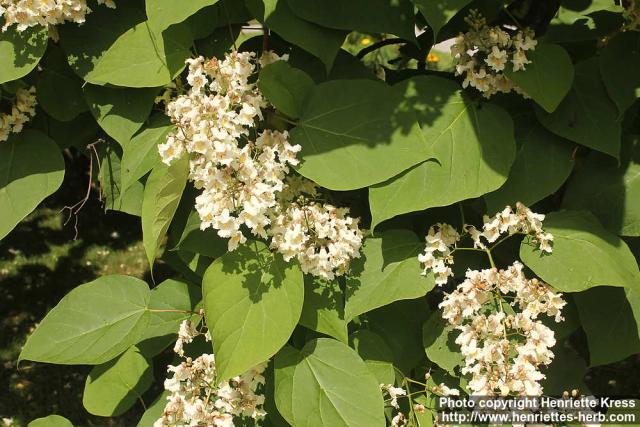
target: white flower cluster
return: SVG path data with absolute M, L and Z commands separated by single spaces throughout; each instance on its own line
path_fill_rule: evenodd
M 380 384 L 380 389 L 384 395 L 385 391 L 388 394 L 391 406 L 399 410 L 398 397 L 402 397 L 407 395 L 407 391 L 400 387 L 396 387 L 391 384 Z
M 6 31 L 11 26 L 15 24 L 18 32 L 21 32 L 30 27 L 38 25 L 45 26 L 54 26 L 69 21 L 80 24 L 85 22 L 85 16 L 92 11 L 88 6 L 86 0 L 0 0 L 0 17 L 4 17 L 5 22 L 2 31 Z M 116 8 L 115 4 L 113 0 L 97 0 L 97 4 L 104 4 L 110 8 Z
M 460 347 L 466 363 L 462 370 L 462 374 L 471 374 L 472 378 L 467 386 L 474 395 L 518 395 L 539 396 L 543 391 L 539 381 L 545 377 L 539 370 L 540 365 L 548 365 L 554 356 L 550 349 L 555 343 L 554 332 L 536 318 L 542 314 L 554 317 L 556 322 L 562 321 L 561 310 L 566 304 L 561 295 L 555 292 L 546 284 L 535 279 L 527 279 L 523 272 L 523 265 L 517 262 L 506 270 L 488 269 L 480 271 L 468 271 L 465 280 L 451 293 L 446 295 L 439 307 L 443 309 L 443 318 L 462 332 L 455 341 Z M 514 310 L 507 312 L 503 306 L 507 302 Z
M 223 60 L 198 58 L 189 60 L 188 92 L 177 97 L 167 104 L 167 113 L 177 128 L 158 149 L 163 161 L 168 164 L 187 153 L 190 160 L 190 178 L 202 192 L 196 199 L 196 208 L 200 217 L 202 230 L 212 226 L 222 238 L 229 238 L 228 248 L 231 252 L 248 239 L 242 229 L 247 229 L 252 235 L 271 240 L 271 248 L 281 252 L 287 260 L 297 257 L 304 271 L 330 279 L 345 272 L 352 258 L 359 256 L 362 234 L 357 225 L 358 221 L 347 216 L 348 211 L 324 204 L 301 201 L 296 191 L 315 194 L 316 189 L 310 182 L 288 176 L 291 167 L 298 164 L 297 154 L 302 147 L 289 143 L 287 132 L 267 130 L 260 132 L 256 131 L 256 122 L 263 119 L 262 109 L 267 107 L 254 79 L 256 68 L 255 52 L 231 52 Z M 261 59 L 263 64 L 283 59 L 270 52 Z
M 314 202 L 298 203 L 294 202 L 281 209 L 273 219 L 273 224 L 269 234 L 272 235 L 271 248 L 280 252 L 287 261 L 295 257 L 299 262 L 303 272 L 331 280 L 337 275 L 343 275 L 348 269 L 351 259 L 360 257 L 359 249 L 362 243 L 363 235 L 358 226 L 358 220 L 348 216 L 348 209 L 335 207 L 331 205 Z
M 518 201 L 515 212 L 509 205 L 492 217 L 484 215 L 482 232 L 471 225 L 464 224 L 465 234 L 461 235 L 455 228 L 448 224 L 440 223 L 430 227 L 427 234 L 425 251 L 417 257 L 424 267 L 423 275 L 433 271 L 435 278 L 435 283 L 440 286 L 447 283 L 448 279 L 454 275 L 451 268 L 454 262 L 453 255 L 457 244 L 464 235 L 468 235 L 474 242 L 474 247 L 478 249 L 487 249 L 486 243 L 495 243 L 501 235 L 529 234 L 542 251 L 548 253 L 552 252 L 553 235 L 544 231 L 541 224 L 546 216 L 534 212 Z
M 447 224 L 439 223 L 430 227 L 427 234 L 425 252 L 419 255 L 418 259 L 423 265 L 424 269 L 422 274 L 425 275 L 430 271 L 434 273 L 436 284 L 442 285 L 447 283 L 449 277 L 453 276 L 453 272 L 449 266 L 453 264 L 452 250 L 461 237 L 455 228 Z
M 474 246 L 485 250 L 486 246 L 480 238 L 484 238 L 489 244 L 497 241 L 499 237 L 505 234 L 509 235 L 518 234 L 526 234 L 531 236 L 533 240 L 543 252 L 550 253 L 552 252 L 553 235 L 544 231 L 542 225 L 545 215 L 535 213 L 518 201 L 515 212 L 510 206 L 505 207 L 503 211 L 499 212 L 492 217 L 486 216 L 483 217 L 483 231 L 479 232 L 475 227 L 469 225 L 465 225 L 465 229 L 474 241 Z
M 203 354 L 195 359 L 188 357 L 178 365 L 168 367 L 168 372 L 172 373 L 172 377 L 165 380 L 164 387 L 170 392 L 162 416 L 154 423 L 154 427 L 181 427 L 192 426 L 235 427 L 234 418 L 249 417 L 258 420 L 267 414 L 263 409 L 264 397 L 256 392 L 259 386 L 265 384 L 263 373 L 266 368 L 266 363 L 261 364 L 241 375 L 226 381 L 218 382 L 214 354 Z M 180 335 L 175 347 L 181 350 L 177 353 L 183 356 L 182 349 L 183 343 L 190 342 L 200 333 L 186 320 L 180 327 Z
M 28 89 L 19 88 L 16 92 L 15 97 L 15 101 L 11 107 L 11 112 L 7 114 L 0 113 L 0 142 L 6 141 L 11 133 L 20 133 L 25 123 L 35 116 L 36 112 L 35 108 L 37 103 L 35 93 L 35 87 L 32 86 Z
M 537 44 L 532 29 L 518 30 L 513 36 L 497 26 L 489 27 L 486 20 L 473 10 L 466 20 L 470 27 L 469 31 L 458 36 L 451 48 L 456 70 L 456 75 L 464 75 L 463 87 L 471 86 L 475 88 L 488 98 L 499 92 L 507 93 L 513 90 L 521 94 L 526 95 L 508 79 L 503 72 L 508 63 L 511 62 L 514 71 L 524 70 L 526 64 L 531 62 L 527 57 L 527 51 L 533 51 Z

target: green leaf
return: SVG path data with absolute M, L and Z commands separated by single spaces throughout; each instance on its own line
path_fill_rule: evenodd
M 201 298 L 201 293 L 200 289 L 181 280 L 167 279 L 151 290 L 149 306 L 154 310 L 165 310 L 163 311 L 150 311 L 147 315 L 149 322 L 137 346 L 145 356 L 152 357 L 159 353 L 175 340 L 181 322 L 192 316 L 190 311 L 194 311 Z
M 120 211 L 137 216 L 141 216 L 144 186 L 139 180 L 129 185 L 127 189 L 123 189 L 121 175 L 121 166 L 122 150 L 114 141 L 108 141 L 106 145 L 102 144 L 98 146 L 98 150 L 101 160 L 101 164 L 99 176 L 100 182 L 100 188 L 103 194 L 103 198 L 105 205 L 105 210 L 111 210 Z
M 303 161 L 297 171 L 322 186 L 334 190 L 347 190 L 360 188 L 383 181 L 422 161 L 433 157 L 432 151 L 424 139 L 412 112 L 401 110 L 402 94 L 379 81 L 365 80 L 336 80 L 323 83 L 313 89 L 303 109 L 303 114 L 297 127 L 290 131 L 291 142 L 302 146 L 301 157 Z
M 11 136 L 7 141 L 0 143 L 0 239 L 4 238 L 17 224 L 37 207 L 41 201 L 57 190 L 63 181 L 65 170 L 65 165 L 59 149 L 55 142 L 41 132 L 33 130 L 24 130 L 18 134 Z
M 640 33 L 633 31 L 629 31 L 620 33 L 606 44 L 599 57 L 599 64 L 604 83 L 608 93 L 617 106 L 620 114 L 624 113 L 640 96 L 640 73 L 637 72 L 640 67 Z
M 289 424 L 293 425 L 292 393 L 294 377 L 296 366 L 301 360 L 301 355 L 298 350 L 286 344 L 274 357 L 274 397 L 277 409 L 280 414 Z
M 516 135 L 516 139 L 520 141 L 520 146 L 506 182 L 498 189 L 484 196 L 488 212 L 496 212 L 508 205 L 513 206 L 518 201 L 530 206 L 557 191 L 569 176 L 573 168 L 572 151 L 572 144 L 548 131 L 538 124 L 533 124 L 522 136 Z
M 158 151 L 158 144 L 164 142 L 168 133 L 173 129 L 167 117 L 163 114 L 153 115 L 147 125 L 124 145 L 122 159 L 122 169 L 121 173 L 122 183 L 122 188 L 125 190 L 141 178 L 152 170 L 155 166 L 160 164 L 161 160 Z
M 393 353 L 384 340 L 377 334 L 369 330 L 363 329 L 355 332 L 351 335 L 350 340 L 352 346 L 364 361 L 369 369 L 374 374 L 379 384 L 394 384 L 396 375 L 393 365 Z
M 191 210 L 187 217 L 185 224 L 180 234 L 177 238 L 178 242 L 172 250 L 178 250 L 186 252 L 196 253 L 213 258 L 217 258 L 223 255 L 228 249 L 227 239 L 219 237 L 216 230 L 208 227 L 205 231 L 200 229 L 201 220 L 197 211 L 193 208 L 194 204 L 190 203 Z
M 345 318 L 344 295 L 337 280 L 327 281 L 310 275 L 306 275 L 304 280 L 305 288 L 305 294 L 304 303 L 299 323 L 304 326 L 312 330 L 329 335 L 343 342 L 348 342 L 347 322 Z
M 73 25 L 66 25 L 60 28 L 60 39 L 72 67 L 88 83 L 100 85 L 108 84 L 131 87 L 148 87 L 161 86 L 170 82 L 185 66 L 184 62 L 190 55 L 192 40 L 188 28 L 181 26 L 174 26 L 160 33 L 153 30 L 145 19 L 145 11 L 138 7 L 138 2 L 125 2 L 116 9 L 98 8 L 87 16 L 86 22 L 83 26 Z
M 141 127 L 149 115 L 154 104 L 155 97 L 158 92 L 157 88 L 144 88 L 140 89 L 130 88 L 115 88 L 98 86 L 87 84 L 84 87 L 84 95 L 91 112 L 102 129 L 110 136 L 124 146 Z
M 84 77 L 87 82 L 97 84 L 110 84 L 131 87 L 148 87 L 159 86 L 170 83 L 184 68 L 186 59 L 191 55 L 190 48 L 192 42 L 188 29 L 177 26 L 172 27 L 159 34 L 154 34 L 147 23 L 143 22 L 130 29 L 117 39 L 109 49 L 102 56 L 99 62 L 91 72 Z
M 564 391 L 578 389 L 582 395 L 589 395 L 589 389 L 584 381 L 584 377 L 587 372 L 587 365 L 585 361 L 574 349 L 569 346 L 567 341 L 561 341 L 553 347 L 554 358 L 551 364 L 545 371 L 546 378 L 541 381 L 545 395 L 557 396 L 561 396 Z
M 21 32 L 17 31 L 15 25 L 0 33 L 0 59 L 0 83 L 4 83 L 10 81 L 19 79 L 25 76 L 35 68 L 45 51 L 48 43 L 48 31 L 46 27 L 40 26 L 36 26 L 28 28 Z
M 134 26 L 145 21 L 146 17 L 143 4 L 135 1 L 126 1 L 119 5 L 115 9 L 104 7 L 95 8 L 91 14 L 86 15 L 86 21 L 82 26 L 71 22 L 57 27 L 60 38 L 60 43 L 67 56 L 68 63 L 77 74 L 84 79 L 101 61 L 103 54 L 115 43 L 117 39 Z
M 631 162 L 620 167 L 614 160 L 597 153 L 591 153 L 572 177 L 568 184 L 562 206 L 571 209 L 586 209 L 593 213 L 608 231 L 619 235 L 628 236 L 640 236 L 640 184 L 640 164 Z
M 187 182 L 189 170 L 188 163 L 188 156 L 184 156 L 168 166 L 160 162 L 152 171 L 146 183 L 142 206 L 142 220 L 143 242 L 149 263 L 152 267 L 167 231 L 175 213 Z
M 219 380 L 224 380 L 244 372 L 259 363 L 263 362 L 272 356 L 286 343 L 299 320 L 304 298 L 303 275 L 297 265 L 285 263 L 280 255 L 272 254 L 264 243 L 253 241 L 249 241 L 234 251 L 227 253 L 213 262 L 206 272 L 203 279 L 203 291 L 206 322 L 213 336 Z
M 345 32 L 323 27 L 298 17 L 294 14 L 285 0 L 245 0 L 248 9 L 259 21 L 265 23 L 267 27 L 274 31 L 285 40 L 302 48 L 320 59 L 329 71 L 346 36 Z
M 374 427 L 386 425 L 383 409 L 384 404 L 377 380 L 356 352 L 344 344 L 331 339 L 318 339 L 307 343 L 301 351 L 301 360 L 296 366 L 293 380 L 292 395 L 292 403 L 293 425 L 345 427 Z
M 60 364 L 86 364 L 95 365 L 109 361 L 137 342 L 144 332 L 150 320 L 146 314 L 150 298 L 150 290 L 145 282 L 129 276 L 112 275 L 99 278 L 94 281 L 79 286 L 66 295 L 45 317 L 28 339 L 18 359 Z
M 638 336 L 638 330 L 640 323 L 634 316 L 630 302 L 640 303 L 639 294 L 640 282 L 636 281 L 635 286 L 629 289 L 621 289 L 604 286 L 596 287 L 574 295 L 582 326 L 587 337 L 590 359 L 590 366 L 595 366 L 609 364 L 623 359 L 640 351 L 640 340 Z
M 543 225 L 545 230 L 554 236 L 553 253 L 542 255 L 536 245 L 525 239 L 520 246 L 520 256 L 524 263 L 538 276 L 557 290 L 565 292 L 578 292 L 597 286 L 636 287 L 640 280 L 640 274 L 637 263 L 626 244 L 618 237 L 607 232 L 590 213 L 582 211 L 562 211 L 548 214 Z
M 504 73 L 514 84 L 520 88 L 548 113 L 554 112 L 570 90 L 574 79 L 574 69 L 571 58 L 565 49 L 558 45 L 549 43 L 540 43 L 538 47 L 527 55 L 531 63 L 527 65 L 525 70 L 513 71 L 512 66 L 507 66 Z
M 443 27 L 462 9 L 469 4 L 473 0 L 438 0 L 434 1 L 430 0 L 412 0 L 431 28 L 434 34 L 434 39 L 436 39 L 439 31 Z
M 402 299 L 413 299 L 424 295 L 435 286 L 433 276 L 421 276 L 422 269 L 417 259 L 424 247 L 424 243 L 412 232 L 408 230 L 390 230 L 381 233 L 375 238 L 367 238 L 363 245 L 361 258 L 353 260 L 351 268 L 351 274 L 347 277 L 345 314 L 348 322 L 361 314 Z
M 36 419 L 30 422 L 26 427 L 73 427 L 73 424 L 67 419 L 61 416 L 57 415 L 49 415 L 49 416 Z
M 86 379 L 82 401 L 85 409 L 91 414 L 106 417 L 119 416 L 131 408 L 151 385 L 153 381 L 152 367 L 151 362 L 142 355 L 134 345 L 117 358 L 93 368 Z
M 167 403 L 167 397 L 171 394 L 167 391 L 164 391 L 146 410 L 136 426 L 139 427 L 148 427 L 153 425 L 157 420 L 161 418 Z
M 451 375 L 456 376 L 454 369 L 462 364 L 464 360 L 459 348 L 455 343 L 455 336 L 451 334 L 455 329 L 446 320 L 442 318 L 442 311 L 437 311 L 432 313 L 428 320 L 423 327 L 422 334 L 424 348 L 428 359 L 447 371 Z
M 221 0 L 216 2 L 213 6 L 207 6 L 191 16 L 183 23 L 191 32 L 194 40 L 207 39 L 203 44 L 196 42 L 196 52 L 208 58 L 218 55 L 210 55 L 211 49 L 223 55 L 233 46 L 237 38 L 242 25 L 252 20 L 253 18 L 245 6 L 244 1 L 232 0 Z M 222 44 L 216 47 L 213 41 L 217 38 Z M 204 50 L 200 49 L 205 46 Z
M 492 104 L 478 104 L 466 98 L 454 82 L 439 77 L 416 77 L 399 84 L 396 89 L 404 94 L 406 104 L 417 111 L 424 137 L 433 147 L 437 161 L 427 161 L 385 182 L 370 188 L 369 197 L 372 215 L 372 229 L 383 221 L 405 213 L 441 206 L 446 206 L 462 200 L 477 197 L 499 188 L 506 180 L 515 155 L 515 145 L 512 120 L 507 112 Z
M 45 67 L 44 71 L 40 74 L 36 87 L 36 94 L 39 106 L 49 115 L 55 119 L 64 122 L 71 121 L 88 108 L 82 93 L 82 80 L 76 76 L 66 62 L 66 58 L 60 49 L 53 49 L 48 52 L 41 64 Z
M 277 61 L 261 69 L 258 84 L 259 88 L 270 103 L 278 110 L 290 117 L 295 118 L 299 117 L 302 113 L 303 103 L 314 85 L 313 80 L 304 72 L 296 68 L 291 67 L 286 61 Z
M 366 314 L 371 330 L 381 336 L 392 350 L 394 357 L 394 366 L 398 367 L 403 373 L 409 373 L 424 357 L 425 352 L 422 343 L 422 337 L 421 328 L 431 313 L 425 298 L 410 300 L 402 300 L 382 307 Z
M 620 150 L 621 138 L 621 124 L 618 120 L 618 112 L 616 106 L 609 98 L 605 87 L 601 79 L 597 58 L 591 58 L 575 65 L 575 78 L 573 88 L 552 115 L 536 107 L 536 115 L 541 123 L 550 131 L 562 137 L 583 145 L 610 155 L 618 159 Z
M 546 40 L 557 42 L 574 42 L 597 39 L 611 34 L 619 30 L 623 22 L 621 5 L 605 0 L 594 0 L 587 2 L 572 0 L 564 0 L 561 4 L 549 26 L 545 35 Z
M 295 14 L 303 19 L 313 22 L 326 27 L 344 30 L 377 33 L 390 33 L 411 40 L 415 39 L 413 4 L 408 0 L 351 0 L 346 2 L 341 0 L 286 0 Z
M 80 150 L 85 150 L 88 144 L 94 143 L 99 137 L 99 128 L 91 114 L 88 112 L 83 112 L 71 121 L 65 122 L 58 121 L 44 114 L 37 114 L 34 123 L 34 128 L 46 132 L 48 136 L 54 140 L 61 149 L 72 147 L 78 148 Z M 42 125 L 37 127 L 36 122 L 42 119 Z
M 150 26 L 158 33 L 173 24 L 180 23 L 204 7 L 214 5 L 219 0 L 193 0 L 183 3 L 172 0 L 146 0 L 145 5 L 146 11 Z

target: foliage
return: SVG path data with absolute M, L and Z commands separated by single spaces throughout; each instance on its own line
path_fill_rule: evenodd
M 152 280 L 112 274 L 76 286 L 49 311 L 25 342 L 18 361 L 90 366 L 81 403 L 90 414 L 115 417 L 149 403 L 140 426 L 171 419 L 165 406 L 180 369 L 208 372 L 218 397 L 252 377 L 254 413 L 226 409 L 217 415 L 229 425 L 291 425 L 338 426 L 431 425 L 434 414 L 428 404 L 437 394 L 493 392 L 466 369 L 477 362 L 464 339 L 473 317 L 503 327 L 504 318 L 524 321 L 514 331 L 535 330 L 548 338 L 539 347 L 541 376 L 529 390 L 554 393 L 583 387 L 586 368 L 616 362 L 640 351 L 640 212 L 640 102 L 638 12 L 609 0 L 547 2 L 544 7 L 525 1 L 440 0 L 357 1 L 323 0 L 201 0 L 184 3 L 165 0 L 78 2 L 79 17 L 44 8 L 30 11 L 28 23 L 4 4 L 37 8 L 36 2 L 0 1 L 0 51 L 0 239 L 10 239 L 12 230 L 80 169 L 64 157 L 83 156 L 90 164 L 87 189 L 68 210 L 72 218 L 82 217 L 84 204 L 98 192 L 105 209 L 131 215 L 141 232 Z M 491 296 L 467 293 L 477 279 L 497 287 Z M 31 425 L 72 425 L 58 414 L 31 421 Z M 534 311 L 528 292 L 547 298 Z M 475 307 L 461 317 L 455 314 L 456 303 Z M 487 325 L 479 330 L 485 343 L 495 338 Z M 161 395 L 162 373 L 168 363 L 171 374 Z M 533 322 L 540 313 L 565 322 Z M 207 360 L 209 371 L 188 365 L 194 360 Z M 523 394 L 515 378 L 506 394 Z M 173 366 L 172 344 L 184 360 Z M 158 263 L 168 266 L 170 274 L 158 274 Z M 503 309 L 504 297 L 520 299 Z M 508 348 L 526 345 L 513 339 Z M 487 299 L 500 304 L 488 309 Z

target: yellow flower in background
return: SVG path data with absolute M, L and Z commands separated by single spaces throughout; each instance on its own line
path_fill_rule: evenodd
M 360 44 L 365 46 L 370 44 L 371 43 L 371 39 L 367 37 L 364 37 L 364 38 L 360 40 Z
M 436 54 L 430 53 L 427 56 L 427 62 L 439 62 L 440 58 Z

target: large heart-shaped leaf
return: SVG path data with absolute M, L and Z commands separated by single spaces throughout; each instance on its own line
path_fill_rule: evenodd
M 247 243 L 215 260 L 207 270 L 203 279 L 203 292 L 206 321 L 213 338 L 219 379 L 224 380 L 242 373 L 272 356 L 286 343 L 299 320 L 304 298 L 303 274 L 297 265 L 285 263 L 280 255 L 272 254 L 264 243 L 249 240 Z
M 109 361 L 137 342 L 142 335 L 149 322 L 149 318 L 145 315 L 149 306 L 150 291 L 146 283 L 133 277 L 116 275 L 102 277 L 92 282 L 78 286 L 63 298 L 47 315 L 29 337 L 18 359 L 61 364 L 99 364 Z
M 372 215 L 372 229 L 381 222 L 401 214 L 439 206 L 445 206 L 466 199 L 480 196 L 500 187 L 506 180 L 515 155 L 515 145 L 512 120 L 507 112 L 492 104 L 478 104 L 466 98 L 455 83 L 438 77 L 416 77 L 402 83 L 396 89 L 405 96 L 405 103 L 416 111 L 421 124 L 424 137 L 433 147 L 437 161 L 424 162 L 394 178 L 370 188 L 369 197 Z
M 408 230 L 390 230 L 381 233 L 374 238 L 366 239 L 363 246 L 361 258 L 352 261 L 351 273 L 347 280 L 345 314 L 348 321 L 361 314 L 402 299 L 413 299 L 424 295 L 436 285 L 432 275 L 425 277 L 421 276 L 422 269 L 417 257 L 424 247 L 424 243 L 412 232 Z
M 84 86 L 84 94 L 91 112 L 102 129 L 123 146 L 127 144 L 132 136 L 140 129 L 149 115 L 154 104 L 154 100 L 157 93 L 157 88 L 117 88 L 105 87 L 88 84 Z
M 100 416 L 117 416 L 122 414 L 132 407 L 153 382 L 153 377 L 151 361 L 141 354 L 135 346 L 129 349 L 117 358 L 93 368 L 86 379 L 82 401 L 84 407 L 89 413 Z
M 145 12 L 137 2 L 124 2 L 115 9 L 99 8 L 87 16 L 85 25 L 66 25 L 59 29 L 61 42 L 73 69 L 87 82 L 99 85 L 109 84 L 130 87 L 150 87 L 159 86 L 169 83 L 185 66 L 184 62 L 190 55 L 192 40 L 188 28 L 176 25 L 162 32 L 154 30 L 145 19 Z
M 361 329 L 354 332 L 350 338 L 350 344 L 356 351 L 366 364 L 369 369 L 381 384 L 392 384 L 395 382 L 396 374 L 393 364 L 393 353 L 389 347 L 381 336 L 367 329 Z
M 413 113 L 402 106 L 403 95 L 379 81 L 365 80 L 336 80 L 320 84 L 313 89 L 306 103 L 298 126 L 291 131 L 291 141 L 302 146 L 301 157 L 303 161 L 298 168 L 298 172 L 321 185 L 334 190 L 350 190 L 381 182 L 420 162 L 433 157 L 431 149 L 425 141 Z
M 564 48 L 558 45 L 549 43 L 541 43 L 536 49 L 528 54 L 528 59 L 532 62 L 527 65 L 525 70 L 515 71 L 509 65 L 505 70 L 505 74 L 514 84 L 520 88 L 548 113 L 554 112 L 571 88 L 574 77 L 574 70 L 571 58 Z
M 436 39 L 439 31 L 445 25 L 462 9 L 469 4 L 473 0 L 412 0 L 431 28 L 434 34 L 434 39 Z
M 383 402 L 377 379 L 369 370 L 366 365 L 354 350 L 336 340 L 328 339 L 319 339 L 308 342 L 300 352 L 300 359 L 295 369 L 292 387 L 292 407 L 293 425 L 345 427 L 377 427 L 386 425 L 383 409 Z
M 459 348 L 455 343 L 455 339 L 454 328 L 443 318 L 440 310 L 432 313 L 430 317 L 423 327 L 423 343 L 428 359 L 447 371 L 452 375 L 456 375 L 454 369 L 464 363 L 464 357 L 460 352 Z
M 26 427 L 73 427 L 73 424 L 67 419 L 61 416 L 57 415 L 49 415 L 49 416 L 36 419 L 30 422 Z
M 14 25 L 5 31 L 0 31 L 0 66 L 0 83 L 16 80 L 26 75 L 36 67 L 46 49 L 48 41 L 48 32 L 46 28 L 41 26 L 30 27 L 23 31 L 17 31 Z
M 634 318 L 633 304 L 637 311 L 640 310 L 640 282 L 637 282 L 634 289 L 622 289 L 604 286 L 596 287 L 574 295 L 575 302 L 580 316 L 581 325 L 586 335 L 589 349 L 590 366 L 606 365 L 626 358 L 631 355 L 640 353 L 640 340 L 638 336 L 640 321 Z
M 620 113 L 624 113 L 640 96 L 640 73 L 637 72 L 640 67 L 640 33 L 636 31 L 628 31 L 619 34 L 611 40 L 608 43 L 601 52 L 599 59 L 600 70 L 602 74 L 604 83 L 610 96 L 616 104 Z
M 498 212 L 508 205 L 513 207 L 517 201 L 530 206 L 557 191 L 570 175 L 574 164 L 572 157 L 572 143 L 549 132 L 536 122 L 526 129 L 516 129 L 516 138 L 520 145 L 506 182 L 498 189 L 484 196 L 488 212 Z
M 598 153 L 591 153 L 569 181 L 563 202 L 563 206 L 569 209 L 586 209 L 593 213 L 610 232 L 625 236 L 640 236 L 640 181 L 640 163 L 630 162 L 624 165 L 619 165 L 615 160 Z
M 63 181 L 65 170 L 65 165 L 58 146 L 55 142 L 41 132 L 33 130 L 26 130 L 0 143 L 0 239 L 4 238 L 19 222 L 35 209 L 42 200 L 57 190 Z
M 526 239 L 521 243 L 520 256 L 524 262 L 535 274 L 558 290 L 566 292 L 578 292 L 597 286 L 614 286 L 634 288 L 640 283 L 640 274 L 635 258 L 625 243 L 618 237 L 606 231 L 590 213 L 582 211 L 562 211 L 549 214 L 544 222 L 544 229 L 553 235 L 553 254 L 542 254 L 535 244 Z
M 191 0 L 184 3 L 171 0 L 145 0 L 145 6 L 147 15 L 150 25 L 155 31 L 159 32 L 174 24 L 179 23 L 191 16 L 201 9 L 208 6 L 214 5 L 219 0 Z
M 302 110 L 304 101 L 313 87 L 314 83 L 312 79 L 304 72 L 291 66 L 286 61 L 278 61 L 267 66 L 261 70 L 258 85 L 263 94 L 276 109 L 289 116 L 295 118 L 300 117 Z
M 328 281 L 309 275 L 305 275 L 305 294 L 304 303 L 299 323 L 304 326 L 310 329 L 333 337 L 345 343 L 348 341 L 347 321 L 345 318 L 345 313 L 344 294 L 337 279 L 332 281 Z
M 580 144 L 619 158 L 621 141 L 621 124 L 618 118 L 618 111 L 615 105 L 609 98 L 604 84 L 601 77 L 597 58 L 591 58 L 575 65 L 575 76 L 573 88 L 554 112 L 550 114 L 536 107 L 536 114 L 540 122 L 550 131 L 560 136 Z

